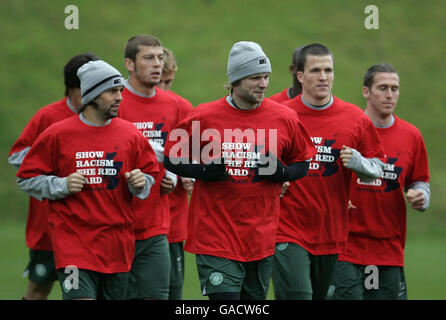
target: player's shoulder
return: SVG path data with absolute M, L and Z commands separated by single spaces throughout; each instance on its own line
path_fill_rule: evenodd
M 65 98 L 60 99 L 42 107 L 35 113 L 34 117 L 41 117 L 53 114 L 65 109 L 68 108 L 67 103 L 67 97 L 63 97 Z
M 404 134 L 408 134 L 413 136 L 414 137 L 421 137 L 422 139 L 422 135 L 420 131 L 416 126 L 409 122 L 394 115 L 396 122 L 397 120 L 398 127 Z
M 365 114 L 363 110 L 358 106 L 352 103 L 341 99 L 333 95 L 333 103 L 338 105 L 340 107 L 359 116 L 365 116 Z
M 221 107 L 226 104 L 227 104 L 226 97 L 224 97 L 219 99 L 209 102 L 202 103 L 197 105 L 191 113 L 192 114 L 203 114 L 201 115 L 212 114 L 220 111 L 224 108 Z
M 168 91 L 169 95 L 170 94 L 177 99 L 180 103 L 180 107 L 188 110 L 189 111 L 193 109 L 194 108 L 192 103 L 187 99 L 176 93 L 172 91 Z
M 170 102 L 174 102 L 179 104 L 179 99 L 175 96 L 159 88 L 156 88 L 155 94 L 158 99 L 164 101 Z
M 119 127 L 126 130 L 134 131 L 139 132 L 138 130 L 133 123 L 125 119 L 119 118 L 121 117 L 115 117 L 117 118 L 113 118 L 112 121 L 114 126 Z
M 270 98 L 266 98 L 264 99 L 265 107 L 269 110 L 280 115 L 288 116 L 292 116 L 296 115 L 297 116 L 296 112 L 285 103 L 283 102 L 278 102 Z
M 43 136 L 47 136 L 54 137 L 54 138 L 67 133 L 71 134 L 72 129 L 77 126 L 80 120 L 78 115 L 74 115 L 76 116 L 69 117 L 53 123 L 48 126 L 41 134 Z

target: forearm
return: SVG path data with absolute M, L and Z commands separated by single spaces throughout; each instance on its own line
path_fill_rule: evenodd
M 172 180 L 173 184 L 173 188 L 175 188 L 178 182 L 178 176 L 175 174 L 167 170 L 166 169 L 165 178 L 168 178 Z
M 309 168 L 310 162 L 306 161 L 301 161 L 303 162 L 298 162 L 292 163 L 286 166 L 278 162 L 275 172 L 271 174 L 271 167 L 259 167 L 259 177 L 265 179 L 276 182 L 294 181 L 306 176 L 308 172 Z
M 128 183 L 128 187 L 131 194 L 136 197 L 142 200 L 147 199 L 150 193 L 150 188 L 154 185 L 155 181 L 155 180 L 151 175 L 145 174 L 144 173 L 145 184 L 143 188 L 136 188 L 131 185 L 131 183 Z
M 182 177 L 186 177 L 198 179 L 202 179 L 204 171 L 204 164 L 187 163 L 187 161 L 182 161 L 179 158 L 179 163 L 173 163 L 166 155 L 163 162 L 165 169 L 177 175 Z
M 27 147 L 22 150 L 18 152 L 14 153 L 10 156 L 8 158 L 8 163 L 12 166 L 18 169 L 22 163 L 23 161 L 23 160 L 30 149 L 30 147 Z
M 385 164 L 377 158 L 366 158 L 361 155 L 357 150 L 351 149 L 353 152 L 352 158 L 346 167 L 354 171 L 362 181 L 367 182 L 371 182 L 383 176 L 383 171 Z
M 420 181 L 416 181 L 409 185 L 410 186 L 405 187 L 405 191 L 410 190 L 408 189 L 420 190 L 424 195 L 424 204 L 422 209 L 420 210 L 425 211 L 430 205 L 430 184 L 427 182 Z
M 51 200 L 55 200 L 64 198 L 71 194 L 68 189 L 67 178 L 62 178 L 55 176 L 40 175 L 35 177 L 27 179 L 17 178 L 18 187 L 40 201 L 45 198 Z

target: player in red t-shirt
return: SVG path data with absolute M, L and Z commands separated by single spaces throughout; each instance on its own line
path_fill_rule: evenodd
M 51 200 L 49 216 L 57 275 L 61 284 L 63 299 L 125 299 L 127 293 L 128 275 L 134 255 L 134 225 L 135 215 L 132 209 L 132 195 L 143 199 L 147 197 L 159 169 L 155 154 L 146 140 L 132 124 L 121 119 L 115 119 L 122 99 L 123 79 L 119 71 L 101 60 L 87 62 L 76 72 L 81 82 L 82 107 L 80 115 L 71 117 L 54 124 L 39 135 L 26 156 L 17 174 L 19 187 L 38 199 L 46 198 Z
M 332 273 L 336 263 L 337 255 L 343 251 L 347 239 L 348 225 L 348 213 L 347 208 L 351 176 L 353 171 L 357 173 L 366 181 L 372 181 L 381 176 L 383 163 L 378 159 L 384 157 L 382 146 L 373 124 L 358 107 L 333 96 L 331 92 L 334 79 L 334 59 L 330 50 L 322 44 L 312 44 L 302 48 L 299 54 L 297 78 L 302 84 L 302 94 L 284 103 L 295 111 L 307 129 L 318 151 L 310 166 L 308 176 L 304 179 L 292 183 L 281 200 L 281 208 L 276 250 L 274 258 L 273 279 L 276 299 L 325 299 Z
M 160 40 L 151 35 L 137 35 L 128 40 L 125 50 L 125 64 L 129 74 L 129 78 L 125 83 L 125 88 L 123 92 L 123 100 L 119 113 L 119 117 L 132 122 L 149 141 L 156 150 L 158 159 L 160 163 L 160 173 L 148 199 L 143 201 L 135 199 L 134 204 L 136 216 L 135 235 L 136 239 L 135 248 L 135 254 L 130 277 L 129 298 L 136 299 L 168 299 L 169 294 L 170 264 L 169 244 L 167 238 L 171 220 L 168 194 L 174 190 L 177 180 L 177 176 L 165 170 L 162 164 L 163 158 L 164 144 L 168 134 L 187 113 L 178 99 L 163 90 L 156 87 L 160 80 L 164 63 L 164 51 Z
M 292 86 L 285 89 L 280 92 L 273 95 L 268 98 L 277 102 L 282 103 L 286 101 L 290 100 L 294 98 L 298 95 L 302 93 L 302 85 L 297 79 L 296 75 L 297 71 L 297 64 L 300 50 L 305 46 L 300 46 L 293 51 L 292 58 L 292 62 L 290 66 L 289 65 L 289 70 L 292 76 Z
M 185 250 L 196 255 L 198 271 L 203 295 L 208 295 L 210 299 L 265 299 L 270 281 L 275 240 L 279 216 L 279 196 L 282 182 L 300 179 L 307 174 L 309 164 L 306 160 L 314 156 L 315 148 L 297 115 L 290 109 L 264 97 L 268 85 L 271 68 L 269 60 L 258 43 L 243 41 L 235 44 L 230 52 L 228 63 L 228 77 L 232 94 L 218 100 L 197 106 L 170 134 L 165 151 L 164 165 L 179 176 L 192 177 L 196 179 L 190 203 Z
M 169 300 L 181 300 L 184 281 L 185 269 L 185 264 L 183 247 L 183 243 L 186 238 L 187 212 L 188 208 L 188 195 L 192 193 L 194 181 L 192 178 L 182 177 L 178 177 L 179 181 L 173 192 L 169 193 L 169 200 L 171 220 L 169 233 L 167 237 L 169 244 L 171 267 L 171 271 L 169 289 Z M 176 73 L 178 69 L 175 56 L 170 49 L 164 47 L 164 64 L 160 82 L 157 86 L 175 97 L 180 101 L 182 108 L 181 120 L 191 111 L 193 110 L 193 106 L 189 101 L 170 90 L 172 84 L 175 78 Z
M 414 210 L 424 211 L 428 208 L 430 195 L 428 162 L 426 148 L 422 135 L 416 127 L 397 117 L 394 113 L 399 98 L 399 76 L 393 66 L 385 63 L 370 66 L 364 77 L 363 95 L 367 100 L 366 114 L 374 123 L 385 149 L 387 157 L 383 176 L 372 183 L 366 183 L 353 174 L 350 193 L 351 205 L 349 213 L 349 234 L 346 250 L 339 256 L 332 282 L 333 299 L 391 299 L 395 300 L 408 299 L 404 273 L 404 250 L 406 235 L 406 206 L 404 194 Z M 371 281 L 365 281 L 369 276 Z
M 29 275 L 29 279 L 26 293 L 23 299 L 30 300 L 46 300 L 57 278 L 54 262 L 53 250 L 47 215 L 49 208 L 49 203 L 47 199 L 40 201 L 30 196 L 27 222 L 26 227 L 26 244 L 30 251 L 30 260 L 26 270 Z M 43 131 L 52 124 L 76 114 L 81 106 L 80 82 L 77 73 L 78 68 L 87 62 L 99 59 L 93 54 L 88 53 L 75 56 L 68 61 L 64 68 L 65 98 L 50 104 L 40 109 L 30 120 L 21 134 L 12 147 L 9 153 L 8 162 L 14 167 L 19 168 L 23 160 L 30 149 L 32 144 Z

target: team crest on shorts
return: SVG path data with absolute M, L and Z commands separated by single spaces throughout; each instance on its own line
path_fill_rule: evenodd
M 36 264 L 35 267 L 35 272 L 37 276 L 42 277 L 47 273 L 46 268 L 44 264 Z
M 282 242 L 284 243 L 280 243 L 276 244 L 276 249 L 280 251 L 285 250 L 287 248 L 288 244 L 287 242 Z
M 221 284 L 223 281 L 223 276 L 222 274 L 218 272 L 215 272 L 211 274 L 209 278 L 212 285 L 216 285 L 214 286 Z

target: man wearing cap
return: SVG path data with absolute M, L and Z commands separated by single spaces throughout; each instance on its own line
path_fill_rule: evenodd
M 51 239 L 50 229 L 48 223 L 48 217 L 49 203 L 47 199 L 40 201 L 30 196 L 27 222 L 26 227 L 26 245 L 30 248 L 29 255 L 30 259 L 25 272 L 29 278 L 26 293 L 23 298 L 25 300 L 46 300 L 57 278 L 54 262 L 53 249 Z M 77 75 L 77 71 L 81 66 L 89 61 L 98 60 L 98 57 L 91 53 L 86 53 L 74 56 L 67 63 L 64 68 L 65 97 L 42 108 L 33 116 L 11 148 L 8 158 L 8 162 L 14 167 L 19 168 L 31 146 L 40 134 L 52 124 L 72 116 L 78 113 L 78 109 L 82 106 L 80 88 L 80 81 Z
M 34 197 L 40 200 L 44 198 L 51 200 L 49 215 L 57 274 L 62 288 L 63 299 L 126 299 L 127 280 L 134 252 L 134 214 L 131 207 L 132 197 L 146 198 L 159 170 L 155 154 L 146 140 L 132 124 L 120 119 L 115 119 L 122 97 L 123 79 L 118 70 L 101 60 L 87 62 L 77 72 L 81 83 L 82 107 L 80 114 L 52 125 L 37 138 L 25 158 L 17 174 L 19 187 Z
M 208 295 L 210 300 L 223 299 L 266 299 L 271 273 L 275 239 L 279 215 L 279 197 L 282 182 L 296 180 L 305 176 L 309 165 L 306 161 L 315 154 L 315 149 L 305 129 L 294 112 L 275 102 L 264 98 L 271 71 L 270 61 L 256 42 L 241 41 L 234 44 L 229 55 L 228 65 L 229 95 L 216 101 L 199 105 L 170 134 L 165 151 L 164 163 L 167 169 L 181 176 L 196 178 L 190 204 L 185 250 L 196 255 L 197 266 L 203 295 Z

